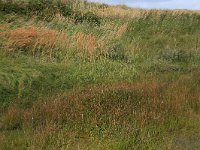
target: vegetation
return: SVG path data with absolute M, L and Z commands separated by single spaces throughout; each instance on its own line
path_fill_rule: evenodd
M 105 4 L 89 3 L 81 1 L 48 1 L 44 0 L 30 1 L 8 1 L 0 0 L 0 134 L 0 149 L 120 149 L 192 149 L 196 150 L 200 148 L 200 60 L 200 15 L 199 11 L 176 10 L 172 11 L 162 10 L 149 10 L 133 9 L 123 6 L 109 6 Z

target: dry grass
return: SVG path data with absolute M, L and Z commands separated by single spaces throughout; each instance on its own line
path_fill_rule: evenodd
M 75 145 L 82 140 L 99 137 L 98 142 L 102 137 L 107 143 L 116 138 L 125 139 L 124 145 L 132 144 L 132 139 L 135 138 L 135 145 L 140 144 L 148 138 L 147 145 L 155 139 L 159 141 L 166 140 L 165 136 L 172 133 L 176 137 L 176 131 L 180 133 L 193 132 L 200 129 L 193 128 L 199 121 L 200 103 L 199 72 L 195 73 L 190 65 L 186 66 L 175 62 L 169 62 L 169 67 L 167 60 L 162 64 L 156 64 L 163 62 L 157 60 L 156 46 L 149 46 L 147 42 L 154 44 L 155 39 L 143 42 L 138 40 L 146 34 L 132 35 L 133 43 L 126 42 L 126 34 L 129 21 L 123 18 L 114 20 L 106 18 L 104 23 L 99 27 L 94 27 L 89 31 L 84 23 L 74 27 L 71 23 L 68 25 L 64 23 L 51 26 L 54 22 L 47 24 L 53 28 L 56 26 L 55 30 L 45 27 L 46 22 L 39 27 L 33 22 L 29 23 L 34 25 L 30 27 L 12 28 L 0 27 L 0 36 L 5 50 L 8 54 L 21 52 L 36 57 L 42 55 L 42 61 L 51 58 L 60 60 L 64 57 L 68 59 L 67 67 L 60 62 L 52 63 L 34 62 L 26 67 L 26 60 L 17 55 L 13 57 L 8 56 L 9 59 L 3 63 L 2 81 L 16 83 L 16 94 L 18 91 L 18 98 L 12 97 L 15 89 L 6 91 L 4 98 L 6 105 L 1 114 L 0 119 L 0 129 L 5 136 L 0 136 L 0 144 L 9 145 L 9 142 L 4 142 L 8 139 L 14 140 L 18 136 L 24 144 L 35 145 L 29 149 L 46 149 L 53 145 L 58 147 L 63 145 L 61 143 Z M 91 10 L 102 16 L 111 17 L 122 17 L 139 18 L 147 16 L 153 12 L 156 19 L 160 20 L 163 14 L 180 15 L 183 13 L 196 13 L 198 12 L 171 11 L 173 12 L 156 10 L 148 11 L 137 9 L 131 9 L 119 6 L 115 6 L 102 9 Z M 119 50 L 122 43 L 122 50 L 126 51 L 132 61 L 123 62 L 103 57 L 117 46 Z M 96 58 L 100 51 L 102 59 L 92 62 L 79 61 L 75 55 L 79 55 L 84 58 Z M 84 84 L 104 83 L 109 80 L 110 84 L 92 85 L 81 87 L 76 87 Z M 72 34 L 67 34 L 68 31 L 56 31 L 64 26 L 65 24 Z M 143 48 L 143 44 L 148 46 L 149 51 L 145 49 L 136 55 L 131 55 Z M 157 65 L 166 68 L 167 73 L 157 70 Z M 98 72 L 102 70 L 105 74 L 105 78 L 100 79 Z M 7 70 L 6 65 L 10 60 L 14 61 L 7 65 L 14 66 Z M 152 52 L 153 60 L 150 55 L 148 58 L 142 56 Z M 190 123 L 189 118 L 198 120 L 194 124 Z M 34 77 L 37 70 L 42 73 L 36 78 Z M 56 94 L 54 92 L 67 89 L 66 92 Z M 46 98 L 41 96 L 53 94 L 52 98 Z M 136 68 L 138 77 L 135 76 L 135 68 L 133 72 L 131 67 Z M 24 135 L 31 139 L 24 142 Z M 177 66 L 178 71 L 174 71 L 172 65 Z M 62 17 L 58 14 L 58 20 L 64 21 Z M 40 96 L 42 97 L 34 102 L 32 100 Z M 116 71 L 118 67 L 127 69 Z M 119 72 L 119 74 L 113 75 L 113 72 Z M 164 37 L 164 30 L 160 35 Z M 31 85 L 27 85 L 30 79 Z M 72 85 L 75 89 L 69 89 Z M 116 141 L 113 145 L 121 142 Z M 76 68 L 78 62 L 80 66 Z M 17 67 L 12 65 L 17 63 Z M 9 103 L 11 98 L 13 103 Z M 84 9 L 83 4 L 80 8 Z M 150 77 L 146 74 L 152 74 Z M 127 80 L 132 83 L 126 83 Z M 98 146 L 94 144 L 95 149 Z M 197 67 L 198 63 L 194 62 Z M 170 81 L 166 80 L 171 77 Z M 106 67 L 104 63 L 108 63 Z M 190 69 L 190 73 L 186 72 Z M 106 135 L 109 140 L 107 142 Z M 188 70 L 183 70 L 187 67 Z M 4 90 L 4 84 L 2 90 Z
M 124 5 L 107 6 L 103 7 L 105 6 L 100 6 L 99 2 L 97 5 L 85 5 L 84 2 L 80 2 L 82 3 L 76 1 L 73 5 L 74 9 L 78 10 L 82 12 L 89 12 L 87 11 L 93 12 L 102 17 L 115 17 L 122 18 L 126 17 L 130 19 L 131 18 L 141 18 L 147 16 L 152 13 L 157 14 L 155 15 L 160 16 L 164 14 L 171 14 L 177 16 L 184 14 L 189 14 L 191 15 L 196 14 L 200 14 L 200 11 L 196 10 L 178 10 L 180 9 L 174 10 L 147 10 L 139 8 L 131 8 Z M 66 1 L 63 3 L 67 3 L 67 1 Z
M 2 127 L 8 130 L 19 129 L 21 126 L 21 109 L 20 111 L 17 107 L 13 106 L 10 106 L 8 109 L 7 113 L 6 114 L 2 116 L 1 120 L 3 121 Z
M 5 135 L 1 135 L 0 138 L 0 145 L 4 145 L 4 144 L 6 140 L 6 139 Z
M 46 53 L 47 54 L 51 57 L 54 49 L 56 48 L 59 49 L 67 48 L 69 42 L 67 41 L 68 39 L 67 35 L 61 32 L 56 31 L 47 29 L 45 28 L 30 27 L 26 28 L 19 28 L 12 30 L 6 34 L 9 36 L 5 44 L 5 48 L 7 53 L 9 53 L 14 52 L 19 50 L 26 51 L 29 47 L 29 52 L 30 50 L 32 54 L 35 55 L 37 52 L 42 50 L 42 53 Z
M 122 37 L 127 30 L 128 24 L 126 24 L 128 23 L 124 24 L 118 28 L 117 32 L 116 33 L 116 37 L 118 38 Z
M 195 106 L 199 107 L 199 90 L 192 93 L 190 86 L 183 86 L 183 84 L 192 80 L 193 79 L 178 79 L 182 82 L 168 84 L 160 81 L 153 77 L 151 81 L 144 81 L 131 84 L 126 83 L 107 85 L 86 87 L 85 89 L 81 90 L 76 89 L 66 93 L 57 95 L 47 100 L 37 101 L 31 108 L 24 110 L 19 110 L 15 107 L 11 107 L 5 112 L 3 122 L 4 126 L 13 127 L 14 128 L 19 121 L 19 118 L 22 118 L 20 124 L 26 126 L 31 126 L 35 127 L 51 123 L 61 125 L 66 123 L 71 124 L 78 124 L 87 120 L 88 123 L 95 124 L 102 124 L 104 121 L 114 126 L 124 123 L 128 125 L 130 123 L 123 117 L 130 118 L 135 118 L 140 125 L 143 126 L 151 122 L 165 123 L 166 116 L 191 116 L 191 112 L 194 116 L 197 113 L 193 110 Z M 124 99 L 122 92 L 126 94 L 127 99 Z M 103 116 L 107 116 L 105 120 L 101 120 Z M 16 113 L 18 117 L 16 122 Z M 114 101 L 118 99 L 120 101 Z M 192 107 L 191 104 L 195 105 Z
M 93 57 L 96 55 L 97 49 L 99 45 L 98 41 L 97 41 L 96 37 L 90 34 L 85 34 L 81 32 L 78 33 L 70 37 L 66 33 L 53 30 L 46 29 L 46 28 L 29 27 L 27 28 L 19 28 L 12 30 L 11 31 L 7 33 L 3 33 L 2 35 L 6 35 L 8 36 L 7 40 L 4 45 L 5 49 L 6 49 L 6 53 L 11 53 L 19 51 L 30 52 L 34 57 L 40 51 L 42 55 L 48 55 L 51 59 L 56 51 L 61 50 L 72 49 L 76 49 L 79 54 L 88 56 Z
M 75 38 L 76 42 L 76 47 L 78 48 L 76 48 L 78 51 L 78 53 L 89 55 L 91 57 L 95 56 L 98 45 L 98 41 L 97 41 L 96 37 L 90 34 L 88 35 L 81 32 L 79 33 L 77 33 L 74 38 Z
M 1 23 L 0 30 L 4 31 L 9 29 L 10 28 L 10 24 L 7 24 Z
M 104 8 L 94 8 L 91 10 L 95 12 L 99 15 L 103 17 L 114 17 L 125 18 L 123 17 L 132 18 L 139 18 L 147 16 L 152 13 L 157 14 L 155 15 L 160 16 L 164 14 L 171 14 L 177 16 L 184 14 L 189 14 L 191 15 L 196 14 L 200 14 L 200 11 L 186 10 L 148 10 L 136 8 L 131 8 L 119 5 L 115 6 L 111 6 Z
M 45 126 L 41 126 L 37 128 L 35 133 L 34 134 L 35 138 L 33 139 L 37 140 L 35 142 L 40 145 L 42 145 L 42 143 L 45 143 L 43 142 L 48 140 L 48 138 L 49 138 L 55 134 L 58 133 L 59 129 L 56 125 L 52 123 L 49 123 Z
M 124 17 L 137 18 L 141 16 L 142 12 L 142 10 L 140 9 L 131 9 L 127 8 L 127 9 L 120 6 L 111 6 L 106 8 L 100 9 L 96 9 L 96 13 L 101 16 L 104 17 L 122 17 L 122 18 Z
M 0 38 L 3 37 L 5 37 L 6 34 L 4 32 L 0 32 Z
M 18 28 L 20 29 L 17 29 L 10 31 L 9 36 L 8 34 L 9 38 L 5 45 L 6 49 L 10 52 L 15 50 L 14 47 L 18 48 L 22 48 L 27 47 L 34 44 L 33 42 L 35 41 L 38 36 L 38 32 L 36 28 L 31 28 L 27 29 L 23 28 Z

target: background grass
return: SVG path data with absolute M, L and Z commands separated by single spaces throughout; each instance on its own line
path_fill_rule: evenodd
M 200 106 L 200 83 L 199 72 L 200 44 L 199 40 L 200 28 L 200 17 L 198 11 L 170 11 L 133 9 L 123 6 L 110 6 L 93 3 L 74 2 L 52 3 L 44 5 L 42 0 L 32 2 L 27 1 L 9 2 L 0 1 L 0 24 L 0 133 L 0 141 L 1 149 L 121 149 L 200 149 L 200 120 L 199 116 Z M 34 6 L 30 11 L 27 6 Z

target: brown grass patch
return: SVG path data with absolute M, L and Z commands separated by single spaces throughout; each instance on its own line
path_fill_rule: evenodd
M 123 83 L 104 85 L 89 86 L 82 89 L 76 89 L 63 93 L 57 95 L 49 99 L 35 102 L 32 107 L 25 110 L 20 110 L 11 107 L 4 115 L 4 121 L 8 126 L 12 127 L 16 126 L 16 121 L 18 124 L 18 119 L 14 118 L 14 114 L 20 114 L 21 119 L 20 125 L 36 127 L 52 123 L 57 125 L 78 124 L 85 122 L 98 125 L 107 124 L 114 126 L 119 126 L 123 124 L 130 125 L 131 121 L 137 121 L 142 127 L 152 122 L 156 122 L 160 124 L 165 123 L 167 117 L 172 116 L 180 117 L 181 116 L 188 117 L 199 112 L 195 109 L 200 107 L 199 94 L 199 88 L 197 88 L 196 92 L 191 93 L 191 85 L 182 86 L 186 83 L 193 81 L 192 78 L 184 78 L 180 77 L 178 81 L 170 84 L 152 77 L 150 81 L 143 80 L 135 83 Z
M 34 39 L 35 41 L 38 36 L 38 32 L 36 28 L 31 28 L 27 29 L 23 28 L 20 28 L 13 30 L 8 34 L 9 36 L 9 38 L 5 45 L 6 45 L 7 50 L 10 52 L 10 51 L 14 51 L 15 50 L 14 47 L 19 48 L 24 48 L 34 44 Z
M 25 126 L 30 126 L 35 127 L 48 124 L 49 123 L 60 124 L 60 125 L 68 123 L 71 124 L 78 124 L 85 120 L 89 123 L 96 124 L 101 124 L 106 123 L 114 125 L 112 126 L 120 125 L 123 123 L 129 124 L 127 119 L 124 118 L 125 115 L 128 118 L 134 117 L 142 126 L 147 124 L 153 120 L 160 122 L 164 122 L 165 118 L 169 115 L 176 115 L 178 116 L 191 115 L 191 108 L 188 104 L 188 100 L 192 101 L 199 96 L 199 93 L 190 94 L 190 87 L 186 86 L 181 86 L 181 84 L 177 84 L 177 85 L 173 83 L 169 85 L 165 84 L 161 84 L 156 80 L 152 80 L 147 82 L 139 82 L 132 84 L 125 83 L 108 85 L 96 86 L 89 87 L 84 90 L 77 90 L 65 93 L 51 98 L 51 100 L 45 101 L 39 101 L 34 104 L 30 109 L 25 110 L 16 117 L 16 114 L 19 114 L 18 110 L 12 107 L 8 109 L 8 110 L 4 115 L 6 122 L 10 127 L 14 127 L 19 119 L 23 117 L 22 121 Z M 101 120 L 103 116 L 107 117 Z M 123 92 L 125 94 L 123 97 Z
M 18 28 L 10 31 L 8 34 L 8 39 L 5 44 L 6 51 L 9 52 L 7 53 L 18 51 L 16 50 L 26 51 L 30 51 L 34 56 L 37 52 L 42 50 L 42 53 L 45 53 L 52 57 L 53 51 L 55 48 L 59 49 L 67 48 L 68 45 L 66 45 L 66 43 L 68 44 L 67 40 L 68 40 L 67 35 L 62 32 L 54 31 L 55 30 L 50 30 L 43 28 L 31 27 L 25 28 L 21 27 L 23 28 Z
M 8 34 L 8 38 L 5 43 L 4 45 L 7 54 L 19 51 L 31 53 L 34 57 L 37 53 L 41 53 L 41 55 L 46 55 L 52 58 L 55 53 L 60 50 L 71 49 L 76 49 L 79 54 L 88 56 L 93 57 L 96 55 L 97 49 L 99 45 L 98 41 L 97 41 L 96 37 L 90 34 L 78 33 L 71 37 L 67 36 L 67 34 L 63 32 L 59 32 L 54 30 L 50 30 L 45 28 L 30 27 L 26 28 L 22 27 L 23 28 L 18 28 L 10 31 L 10 32 L 4 34 Z
M 3 115 L 1 119 L 2 123 L 2 128 L 7 129 L 5 130 L 10 130 L 17 129 L 21 128 L 21 110 L 14 106 L 10 106 L 7 111 L 7 113 Z
M 0 37 L 5 37 L 6 35 L 6 33 L 4 32 L 0 32 Z
M 77 49 L 79 53 L 88 55 L 92 57 L 95 56 L 98 45 L 98 43 L 96 37 L 90 34 L 88 35 L 81 32 L 77 34 L 76 33 L 75 37 L 77 48 Z

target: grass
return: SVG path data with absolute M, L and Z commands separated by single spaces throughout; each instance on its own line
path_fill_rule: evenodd
M 18 5 L 6 6 L 7 10 L 0 10 L 0 126 L 0 149 L 120 149 L 200 149 L 200 138 L 200 97 L 199 93 L 200 87 L 199 68 L 200 48 L 199 36 L 200 32 L 199 23 L 199 11 L 192 11 L 178 10 L 170 11 L 133 9 L 123 6 L 110 6 L 93 3 L 81 3 L 77 2 L 72 5 L 70 9 L 76 16 L 80 11 L 83 16 L 88 15 L 85 21 L 78 22 L 71 16 L 65 16 L 69 9 L 55 8 L 56 15 L 47 19 L 43 15 L 49 11 L 49 6 L 43 11 L 28 10 L 31 12 L 22 12 L 18 10 Z M 94 16 L 101 18 L 98 25 L 93 24 L 95 20 Z M 92 11 L 92 17 L 87 11 Z M 29 3 L 24 3 L 20 8 L 24 6 Z M 27 14 L 32 17 L 27 18 Z M 66 13 L 61 12 L 60 9 Z

